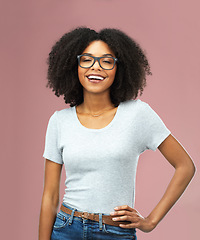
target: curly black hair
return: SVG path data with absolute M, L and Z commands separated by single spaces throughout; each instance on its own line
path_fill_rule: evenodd
M 78 27 L 63 35 L 63 36 L 54 44 L 47 60 L 48 68 L 48 72 L 47 76 L 48 82 L 46 86 L 52 89 L 57 97 L 64 95 L 65 104 L 70 103 L 71 107 L 81 104 L 84 100 L 83 95 L 83 88 L 78 77 L 78 66 L 77 55 L 80 55 L 91 42 L 97 40 L 102 40 L 108 45 L 118 59 L 117 64 L 117 69 L 114 81 L 110 88 L 110 94 L 111 102 L 117 107 L 119 103 L 128 100 L 137 98 L 139 91 L 141 96 L 146 85 L 146 75 L 151 75 L 150 67 L 147 59 L 143 51 L 137 42 L 118 29 L 110 28 L 105 28 L 97 32 L 95 30 L 85 27 Z

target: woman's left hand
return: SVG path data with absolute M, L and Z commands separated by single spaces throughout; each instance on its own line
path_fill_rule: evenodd
M 124 206 L 118 206 L 118 209 L 114 208 L 115 210 L 115 212 L 109 214 L 115 218 L 117 219 L 115 220 L 112 218 L 113 221 L 127 221 L 132 222 L 129 224 L 120 224 L 119 226 L 123 228 L 137 228 L 144 232 L 149 232 L 153 230 L 156 226 L 156 225 L 152 223 L 150 219 L 146 218 L 145 218 L 136 210 L 132 208 L 127 205 L 122 205 Z

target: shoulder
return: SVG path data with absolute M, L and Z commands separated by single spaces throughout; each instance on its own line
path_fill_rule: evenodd
M 72 111 L 72 107 L 67 107 L 69 108 L 65 108 L 60 110 L 57 110 L 53 113 L 58 117 L 56 118 L 60 119 L 64 117 L 70 116 Z
M 49 120 L 52 122 L 56 123 L 57 122 L 62 122 L 67 120 L 71 120 L 72 116 L 72 107 L 68 107 L 70 108 L 66 108 L 59 110 L 55 110 L 52 115 L 51 115 Z
M 157 118 L 158 116 L 156 112 L 148 103 L 139 99 L 135 100 L 130 100 L 123 102 L 122 103 L 123 108 L 126 115 L 128 115 L 131 117 L 136 117 L 139 121 L 144 122 L 150 121 L 148 120 L 150 119 Z
M 141 111 L 146 109 L 150 107 L 149 104 L 139 99 L 130 99 L 132 100 L 127 100 L 123 102 L 121 102 L 121 104 L 124 108 L 128 110 L 133 110 L 134 108 L 135 112 L 137 109 L 137 111 Z

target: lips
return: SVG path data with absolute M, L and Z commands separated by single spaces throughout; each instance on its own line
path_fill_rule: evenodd
M 103 75 L 94 74 L 90 74 L 86 76 L 88 77 L 87 78 L 90 80 L 102 81 L 107 77 L 101 76 Z

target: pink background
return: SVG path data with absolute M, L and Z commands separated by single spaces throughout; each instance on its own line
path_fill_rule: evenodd
M 51 47 L 64 33 L 78 26 L 87 26 L 98 30 L 105 27 L 119 28 L 138 41 L 146 51 L 152 68 L 153 76 L 148 78 L 148 83 L 143 95 L 139 98 L 149 103 L 152 108 L 158 113 L 172 133 L 181 143 L 193 159 L 198 170 L 199 164 L 199 140 L 200 66 L 200 33 L 199 0 L 172 0 L 142 0 L 138 1 L 132 0 L 75 0 L 71 1 L 63 0 L 47 0 L 33 1 L 19 0 L 17 1 L 5 1 L 1 5 L 1 101 L 1 182 L 1 239 L 32 240 L 37 239 L 39 214 L 43 188 L 44 166 L 43 152 L 45 136 L 48 119 L 53 112 L 69 106 L 64 103 L 63 97 L 57 98 L 51 90 L 45 88 L 47 66 L 45 62 Z M 155 230 L 148 234 L 138 231 L 138 239 L 147 240 L 188 239 L 199 240 L 200 193 L 200 177 L 198 172 L 189 187 L 181 198 Z M 136 209 L 146 217 L 160 199 L 173 173 L 173 169 L 158 151 L 147 151 L 141 155 L 138 168 L 136 192 Z M 61 194 L 61 201 L 64 191 L 64 183 L 62 183 Z M 61 180 L 64 181 L 64 173 Z

